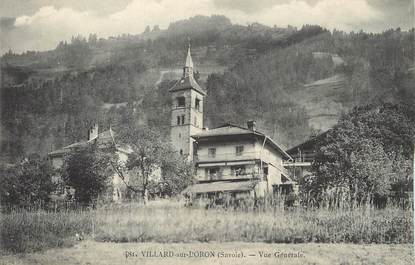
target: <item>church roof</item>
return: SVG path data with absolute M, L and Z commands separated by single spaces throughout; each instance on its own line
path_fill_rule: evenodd
M 223 125 L 213 129 L 205 130 L 203 132 L 190 136 L 196 140 L 207 139 L 213 139 L 219 137 L 224 137 L 240 135 L 250 135 L 258 137 L 262 139 L 267 139 L 266 143 L 270 145 L 280 153 L 281 153 L 284 158 L 288 159 L 292 159 L 291 156 L 272 139 L 266 135 L 258 131 L 251 130 L 240 126 L 229 123 Z
M 192 89 L 202 94 L 202 95 L 206 95 L 206 93 L 195 80 L 193 74 L 193 61 L 191 56 L 190 45 L 189 45 L 183 73 L 183 77 L 174 84 L 169 90 L 170 92 L 183 90 Z
M 200 93 L 204 95 L 206 95 L 206 93 L 199 85 L 194 79 L 192 75 L 185 77 L 183 77 L 179 80 L 171 87 L 169 91 L 171 92 L 176 91 L 188 89 L 193 89 Z

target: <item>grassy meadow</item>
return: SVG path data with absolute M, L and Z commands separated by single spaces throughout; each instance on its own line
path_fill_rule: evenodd
M 300 243 L 413 243 L 413 210 L 402 210 L 390 207 L 382 210 L 365 209 L 345 210 L 334 210 L 320 209 L 306 210 L 298 208 L 293 210 L 273 209 L 265 209 L 252 211 L 215 209 L 185 208 L 182 203 L 170 201 L 155 201 L 146 205 L 130 204 L 109 205 L 92 210 L 51 212 L 41 211 L 32 212 L 18 211 L 2 214 L 0 218 L 1 230 L 1 254 L 31 252 L 51 248 L 70 246 L 77 242 L 79 237 L 99 242 L 139 242 L 172 243 L 222 242 Z

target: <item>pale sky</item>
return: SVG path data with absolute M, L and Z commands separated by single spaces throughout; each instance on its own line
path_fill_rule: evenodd
M 28 50 L 45 50 L 55 48 L 59 40 L 69 40 L 72 36 L 80 34 L 86 36 L 94 32 L 100 37 L 106 37 L 125 33 L 136 34 L 143 32 L 146 26 L 158 25 L 163 29 L 168 27 L 168 23 L 198 15 L 221 14 L 227 16 L 234 23 L 245 25 L 249 23 L 258 22 L 266 25 L 282 27 L 289 25 L 300 27 L 304 24 L 318 24 L 329 29 L 339 29 L 347 31 L 358 30 L 377 32 L 387 29 L 400 27 L 404 29 L 414 27 L 414 0 L 2 0 L 0 2 L 1 50 L 2 54 L 10 48 L 17 52 Z

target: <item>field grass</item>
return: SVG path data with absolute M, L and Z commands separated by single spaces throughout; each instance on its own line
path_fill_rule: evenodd
M 74 244 L 76 239 L 74 235 L 80 231 L 86 234 L 91 234 L 93 227 L 95 217 L 94 212 L 88 211 L 48 212 L 43 211 L 29 212 L 24 210 L 20 210 L 5 214 L 1 214 L 0 219 L 0 254 L 15 253 L 22 253 L 42 250 L 50 248 L 70 246 Z
M 359 209 L 352 211 L 335 210 L 331 211 L 321 209 L 308 211 L 299 209 L 291 211 L 276 210 L 260 211 L 228 211 L 221 209 L 188 209 L 172 203 L 140 207 L 129 207 L 106 210 L 98 210 L 97 215 L 97 228 L 94 237 L 96 241 L 111 242 L 157 242 L 164 243 L 185 242 L 231 242 L 235 241 L 252 242 L 283 243 L 301 243 L 306 242 L 329 243 L 409 243 L 413 241 L 412 222 L 413 213 L 392 208 L 383 210 L 367 210 Z
M 352 211 L 315 209 L 306 211 L 301 209 L 289 211 L 277 210 L 253 211 L 241 211 L 218 209 L 211 209 L 207 210 L 183 207 L 181 203 L 165 201 L 151 203 L 147 205 L 127 204 L 100 208 L 96 210 L 67 212 L 49 213 L 41 211 L 32 213 L 21 211 L 1 215 L 1 247 L 3 253 L 29 252 L 49 248 L 72 245 L 76 240 L 75 233 L 99 242 L 147 242 L 170 243 L 219 242 L 254 242 L 277 243 L 305 243 L 309 242 L 322 243 L 413 243 L 413 211 L 405 211 L 393 208 L 381 210 L 369 210 L 359 209 Z

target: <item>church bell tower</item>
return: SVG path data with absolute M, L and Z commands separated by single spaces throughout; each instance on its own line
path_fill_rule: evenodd
M 171 127 L 170 136 L 171 142 L 175 150 L 180 154 L 192 160 L 194 156 L 193 145 L 193 139 L 189 136 L 201 132 L 203 127 L 203 104 L 206 93 L 199 85 L 194 78 L 193 71 L 193 63 L 191 55 L 190 44 L 189 45 L 181 79 L 177 81 L 169 91 L 171 94 L 172 99 L 171 122 Z

